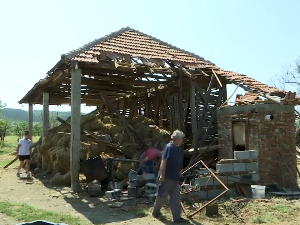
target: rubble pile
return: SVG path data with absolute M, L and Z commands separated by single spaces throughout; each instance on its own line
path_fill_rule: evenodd
M 141 116 L 131 118 L 124 116 L 119 116 L 100 111 L 94 111 L 81 117 L 81 140 L 80 159 L 83 161 L 93 157 L 100 155 L 105 163 L 108 157 L 123 158 L 134 158 L 144 147 L 138 140 L 142 140 L 146 143 L 151 143 L 160 149 L 166 144 L 170 136 L 169 132 L 154 125 L 154 121 L 148 118 Z M 43 158 L 44 164 L 48 173 L 58 176 L 58 174 L 67 176 L 70 169 L 70 146 L 71 134 L 70 117 L 65 122 L 49 131 L 49 134 L 42 144 L 42 138 L 37 142 L 33 150 L 34 153 L 32 159 L 40 168 Z M 133 165 L 127 162 L 121 162 L 115 164 L 114 173 L 118 181 L 125 178 Z M 128 128 L 128 125 L 132 127 L 138 137 L 132 134 Z

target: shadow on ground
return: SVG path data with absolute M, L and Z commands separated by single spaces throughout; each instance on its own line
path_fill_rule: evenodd
M 64 200 L 72 206 L 72 208 L 82 215 L 87 219 L 94 224 L 119 223 L 127 221 L 132 224 L 129 220 L 138 218 L 147 217 L 153 204 L 149 200 L 145 198 L 140 198 L 129 200 L 121 201 L 125 204 L 120 208 L 111 208 L 107 205 L 113 203 L 103 198 L 89 197 L 84 189 L 82 193 L 76 194 L 73 193 L 70 188 L 60 187 L 51 185 L 48 178 L 43 177 L 40 173 L 35 177 L 42 182 L 44 186 L 50 189 L 55 190 L 64 196 Z M 169 220 L 165 217 L 158 220 L 164 224 L 175 224 Z M 148 216 L 146 225 L 147 224 L 157 223 L 156 219 Z M 205 225 L 194 220 L 191 220 L 191 224 Z

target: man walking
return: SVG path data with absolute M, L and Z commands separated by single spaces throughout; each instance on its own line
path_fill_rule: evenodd
M 160 211 L 164 203 L 169 196 L 170 206 L 173 217 L 173 221 L 176 223 L 182 223 L 189 222 L 181 217 L 181 205 L 179 180 L 180 176 L 181 154 L 179 148 L 178 148 L 182 143 L 185 136 L 184 133 L 176 129 L 171 136 L 172 141 L 168 143 L 163 151 L 160 169 L 160 177 L 159 179 L 160 183 L 158 187 L 158 191 L 152 214 L 156 219 L 161 215 Z
M 29 133 L 27 130 L 24 134 L 24 138 L 20 139 L 16 150 L 16 157 L 18 157 L 20 162 L 20 164 L 17 171 L 17 177 L 20 177 L 20 170 L 25 167 L 23 166 L 25 165 L 27 176 L 29 178 L 31 177 L 30 172 L 30 160 L 31 150 L 32 148 L 31 141 L 29 138 Z

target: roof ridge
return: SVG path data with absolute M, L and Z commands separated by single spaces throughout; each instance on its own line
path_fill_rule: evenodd
M 121 28 L 117 31 L 111 32 L 111 33 L 100 38 L 94 40 L 77 49 L 61 55 L 61 59 L 66 57 L 71 59 L 72 58 L 78 54 L 88 50 L 97 44 L 101 43 L 120 35 L 121 34 L 126 32 L 127 31 L 132 31 L 144 36 L 148 37 L 152 39 L 160 44 L 167 46 L 174 49 L 175 50 L 182 52 L 198 59 L 202 61 L 204 61 L 213 65 L 215 65 L 215 64 L 208 60 L 207 60 L 200 56 L 194 53 L 185 50 L 170 44 L 150 35 L 147 34 L 135 29 L 131 28 L 129 26 Z
M 111 33 L 100 38 L 98 38 L 88 43 L 83 46 L 72 51 L 67 52 L 69 53 L 63 54 L 62 53 L 61 58 L 67 57 L 68 58 L 72 58 L 76 55 L 91 48 L 100 42 L 103 42 L 115 37 L 129 30 L 133 30 L 131 28 L 127 26 L 122 28 L 117 31 L 111 32 Z

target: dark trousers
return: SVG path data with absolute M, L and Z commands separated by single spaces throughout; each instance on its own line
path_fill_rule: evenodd
M 166 179 L 163 183 L 159 184 L 158 189 L 156 200 L 154 204 L 153 214 L 157 214 L 161 209 L 163 205 L 168 199 L 169 196 L 169 198 L 171 211 L 172 211 L 173 219 L 174 221 L 180 219 L 181 217 L 181 203 L 180 205 L 181 199 L 180 192 L 180 188 L 179 184 L 177 180 L 170 180 Z

